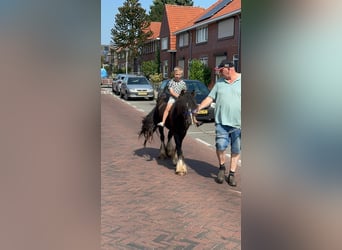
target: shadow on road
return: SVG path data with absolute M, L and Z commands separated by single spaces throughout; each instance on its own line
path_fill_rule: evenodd
M 215 179 L 218 169 L 214 166 L 206 162 L 194 159 L 188 158 L 185 157 L 185 162 L 189 168 L 190 168 L 198 174 L 204 177 Z M 173 164 L 171 159 L 169 158 L 162 160 L 158 158 L 159 154 L 159 150 L 160 149 L 156 148 L 145 147 L 145 148 L 136 149 L 133 154 L 143 158 L 147 161 L 151 161 L 155 160 L 158 164 L 168 168 L 168 169 L 173 170 L 176 168 Z

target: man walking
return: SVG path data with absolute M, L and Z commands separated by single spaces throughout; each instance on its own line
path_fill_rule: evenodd
M 241 147 L 240 142 L 241 144 L 241 74 L 235 71 L 234 64 L 228 60 L 223 60 L 215 70 L 219 71 L 221 77 L 216 83 L 206 99 L 203 100 L 196 110 L 197 112 L 208 106 L 214 101 L 216 102 L 215 111 L 216 152 L 219 163 L 219 171 L 215 182 L 222 184 L 225 179 L 229 185 L 232 186 L 236 186 L 235 173 L 240 155 Z M 228 176 L 225 178 L 226 166 L 225 165 L 225 151 L 230 144 L 231 149 L 230 168 Z

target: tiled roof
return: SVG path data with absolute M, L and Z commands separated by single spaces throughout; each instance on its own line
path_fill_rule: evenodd
M 168 24 L 170 31 L 170 49 L 172 50 L 176 49 L 176 36 L 172 34 L 178 30 L 184 27 L 188 24 L 194 22 L 194 20 L 204 13 L 205 9 L 204 8 L 189 6 L 185 6 L 166 4 L 165 7 L 165 12 L 168 23 Z
M 212 5 L 201 14 L 196 19 L 189 22 L 187 24 L 177 30 L 187 29 L 196 24 L 206 23 L 207 22 L 211 20 L 216 19 L 227 14 L 240 10 L 241 10 L 241 0 L 233 0 L 227 5 L 220 10 L 209 18 L 206 19 L 197 23 L 195 23 L 197 19 L 209 12 L 224 0 L 219 0 Z
M 161 22 L 151 22 L 149 27 L 149 31 L 150 29 L 153 33 L 153 35 L 148 39 L 152 39 L 151 40 L 158 38 L 156 37 L 159 37 L 160 33 Z

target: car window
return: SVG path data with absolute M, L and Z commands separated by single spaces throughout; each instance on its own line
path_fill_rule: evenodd
M 195 91 L 201 93 L 205 95 L 208 95 L 209 93 L 209 89 L 202 83 L 198 82 L 196 85 L 196 87 Z
M 149 83 L 146 78 L 142 78 L 140 77 L 138 78 L 129 78 L 127 83 L 128 85 L 132 84 L 139 85 L 144 85 L 149 84 Z
M 195 90 L 196 92 L 194 84 L 192 82 L 188 82 L 187 84 L 186 82 L 187 87 L 187 91 L 191 92 L 191 91 Z

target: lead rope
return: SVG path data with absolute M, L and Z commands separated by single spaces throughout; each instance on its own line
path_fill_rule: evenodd
M 191 121 L 191 125 L 195 124 L 194 123 L 193 118 L 192 112 L 193 114 L 193 112 L 189 107 L 188 112 L 190 115 Z

